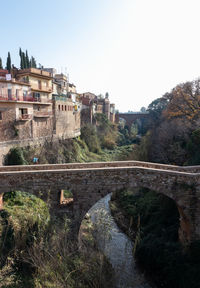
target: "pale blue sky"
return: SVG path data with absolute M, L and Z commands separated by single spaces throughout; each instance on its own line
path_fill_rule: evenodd
M 19 67 L 18 51 L 20 46 L 23 50 L 27 49 L 30 55 L 34 56 L 38 62 L 47 67 L 55 67 L 59 72 L 64 71 L 66 66 L 70 77 L 70 81 L 76 84 L 78 92 L 90 91 L 97 94 L 109 92 L 111 101 L 116 103 L 116 108 L 121 111 L 138 110 L 143 106 L 147 107 L 150 102 L 156 98 L 161 97 L 165 92 L 169 91 L 178 83 L 200 77 L 200 44 L 199 37 L 200 19 L 199 15 L 200 7 L 200 0 L 39 0 L 12 0 L 8 1 L 0 0 L 1 8 L 1 18 L 0 33 L 1 37 L 0 54 L 5 65 L 7 51 L 11 52 L 12 62 Z

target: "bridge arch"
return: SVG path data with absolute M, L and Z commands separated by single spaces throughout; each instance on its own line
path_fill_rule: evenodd
M 0 171 L 0 194 L 15 190 L 19 190 L 31 193 L 50 203 L 52 211 L 58 211 L 60 203 L 60 193 L 62 189 L 70 189 L 74 197 L 73 213 L 79 224 L 87 211 L 100 199 L 108 194 L 116 191 L 120 189 L 127 189 L 137 187 L 145 187 L 167 196 L 175 201 L 179 210 L 180 216 L 180 240 L 183 242 L 189 242 L 195 240 L 200 240 L 200 177 L 199 173 L 194 173 L 180 167 L 157 164 L 134 161 L 123 162 L 98 163 L 78 164 L 48 165 L 37 165 L 33 167 L 27 166 L 17 168 L 22 171 L 16 171 L 12 167 L 6 171 Z
M 130 130 L 132 125 L 132 124 L 136 122 L 136 120 L 147 118 L 149 118 L 149 113 L 145 112 L 137 112 L 135 113 L 118 113 L 115 115 L 116 123 L 119 123 L 120 118 L 124 119 L 126 122 L 126 124 Z

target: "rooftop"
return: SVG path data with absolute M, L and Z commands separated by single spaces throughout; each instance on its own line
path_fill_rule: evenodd
M 27 68 L 29 69 L 25 69 L 19 70 L 17 71 L 17 75 L 28 75 L 32 74 L 33 75 L 47 78 L 51 79 L 53 78 L 51 73 L 43 70 L 42 69 L 32 68 Z

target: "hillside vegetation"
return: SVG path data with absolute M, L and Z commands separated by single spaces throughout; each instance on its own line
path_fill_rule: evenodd
M 199 127 L 200 121 L 200 79 L 180 84 L 173 88 L 171 92 L 164 95 L 164 96 L 153 101 L 148 107 L 149 116 L 148 131 L 134 151 L 132 157 L 136 159 L 161 163 L 181 165 L 196 165 L 200 164 L 200 131 Z
M 194 242 L 190 246 L 183 248 L 181 244 L 178 240 L 179 214 L 175 204 L 172 200 L 163 195 L 154 192 L 147 189 L 142 188 L 129 191 L 122 191 L 112 196 L 111 206 L 111 210 L 119 226 L 133 239 L 135 244 L 134 251 L 137 261 L 139 265 L 157 285 L 157 287 L 172 288 L 200 288 L 200 241 Z
M 5 159 L 5 165 L 22 165 L 33 164 L 33 158 L 37 156 L 40 164 L 50 164 L 74 162 L 88 162 L 109 161 L 126 160 L 130 158 L 130 154 L 134 151 L 134 145 L 129 138 L 121 144 L 122 133 L 118 131 L 117 125 L 110 122 L 104 114 L 97 114 L 96 117 L 97 125 L 87 125 L 81 128 L 81 137 L 73 139 L 61 140 L 53 142 L 47 142 L 42 146 L 34 147 L 30 146 L 25 148 L 15 147 L 10 150 Z M 125 128 L 121 128 L 121 131 L 129 135 Z M 131 139 L 135 139 L 131 133 Z
M 121 227 L 134 239 L 135 245 L 134 251 L 137 261 L 144 271 L 157 283 L 158 287 L 173 288 L 200 288 L 200 241 L 193 242 L 189 245 L 183 247 L 178 240 L 179 216 L 175 203 L 166 197 L 157 194 L 152 191 L 141 189 L 138 191 L 122 191 L 116 195 L 111 203 L 113 214 Z M 148 106 L 149 120 L 146 126 L 146 130 L 139 143 L 135 144 L 134 150 L 130 153 L 129 157 L 137 160 L 179 165 L 200 165 L 200 131 L 199 127 L 200 121 L 200 79 L 197 80 L 180 84 L 162 97 L 155 100 Z
M 1 235 L 0 242 L 0 263 L 1 267 L 0 274 L 0 287 L 5 288 L 55 288 L 83 288 L 90 287 L 99 288 L 108 287 L 107 284 L 111 285 L 112 277 L 112 270 L 105 258 L 94 249 L 90 249 L 88 253 L 81 253 L 78 249 L 76 236 L 72 232 L 71 226 L 75 226 L 70 218 L 54 216 L 49 215 L 48 205 L 38 198 L 27 193 L 15 191 L 10 193 L 6 193 L 4 197 L 4 210 L 0 210 L 0 231 Z

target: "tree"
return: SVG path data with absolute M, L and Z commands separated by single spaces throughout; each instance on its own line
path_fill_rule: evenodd
M 2 63 L 2 59 L 0 57 L 0 69 L 3 69 Z
M 140 112 L 145 113 L 146 112 L 146 108 L 145 107 L 141 107 Z
M 33 68 L 31 67 L 36 68 L 37 68 L 36 61 L 34 57 L 32 55 L 30 59 L 29 58 L 27 49 L 25 54 L 21 49 L 20 47 L 19 51 L 20 61 L 20 68 L 22 69 Z
M 30 66 L 29 58 L 27 49 L 26 51 L 25 61 L 26 65 L 25 63 L 26 68 L 29 68 Z
M 168 106 L 164 114 L 168 119 L 185 117 L 189 120 L 195 121 L 196 120 L 200 117 L 200 79 L 198 79 L 193 81 L 180 84 L 175 87 L 167 96 L 168 102 Z
M 7 60 L 6 64 L 6 68 L 10 73 L 11 69 L 11 59 L 10 52 L 8 52 Z
M 168 104 L 168 100 L 167 95 L 166 93 L 163 97 L 159 98 L 158 98 L 151 103 L 148 107 L 147 112 L 149 112 L 150 119 L 156 124 L 161 120 L 162 114 L 163 112 L 166 108 Z
M 106 92 L 105 97 L 107 100 L 109 98 L 109 94 L 110 93 Z
M 19 54 L 20 58 L 22 54 L 22 51 L 20 47 L 19 49 Z
M 35 68 L 37 68 L 37 66 L 35 58 L 32 56 L 31 55 L 30 66 L 30 67 Z
M 26 63 L 26 57 L 24 52 L 22 52 L 22 59 L 23 67 L 22 65 L 23 68 L 21 69 L 26 69 L 27 68 Z

